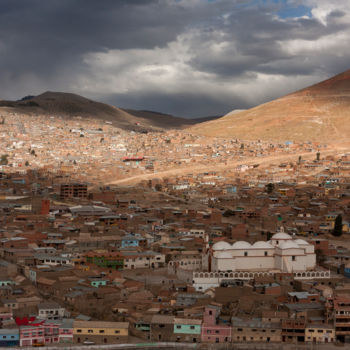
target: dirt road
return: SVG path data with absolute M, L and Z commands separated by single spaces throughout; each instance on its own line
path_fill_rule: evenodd
M 203 172 L 214 171 L 221 171 L 234 168 L 240 165 L 250 165 L 259 164 L 260 168 L 264 168 L 269 166 L 274 163 L 278 164 L 284 162 L 292 160 L 297 161 L 300 155 L 304 159 L 312 159 L 316 158 L 316 152 L 305 152 L 301 153 L 272 155 L 264 157 L 251 157 L 235 161 L 220 163 L 214 160 L 211 164 L 204 165 L 180 167 L 149 174 L 142 174 L 112 181 L 108 184 L 113 185 L 131 185 L 136 184 L 142 181 L 157 178 L 161 179 L 178 175 L 194 174 Z M 322 151 L 322 156 L 333 154 L 341 154 L 345 151 L 338 148 L 336 149 L 329 149 Z

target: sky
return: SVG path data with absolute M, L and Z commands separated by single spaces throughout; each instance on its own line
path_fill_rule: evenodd
M 350 0 L 100 0 L 0 0 L 0 99 L 18 99 L 26 95 L 37 95 L 46 91 L 60 91 L 77 93 L 86 97 L 125 108 L 152 110 L 190 118 L 204 116 L 223 115 L 231 110 L 250 108 L 325 79 L 350 68 Z

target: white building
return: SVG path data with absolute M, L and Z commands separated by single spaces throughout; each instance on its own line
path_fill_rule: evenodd
M 38 315 L 39 317 L 44 319 L 55 320 L 60 319 L 66 316 L 66 312 L 65 308 L 60 306 L 60 305 L 55 302 L 44 302 L 38 305 Z
M 267 242 L 263 241 L 258 241 L 253 244 L 243 241 L 236 242 L 232 245 L 226 242 L 221 241 L 214 244 L 212 248 L 208 253 L 208 257 L 211 262 L 211 271 L 215 272 L 227 271 L 231 272 L 242 271 L 254 272 L 263 271 L 286 272 L 288 273 L 310 271 L 314 269 L 316 265 L 316 255 L 314 251 L 314 246 L 301 239 L 294 239 L 282 230 L 273 236 L 271 240 Z

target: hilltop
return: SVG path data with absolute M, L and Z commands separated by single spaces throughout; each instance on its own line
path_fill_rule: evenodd
M 350 133 L 350 69 L 327 80 L 296 92 L 239 113 L 230 113 L 219 119 L 196 125 L 187 130 L 200 135 L 238 138 L 245 139 L 258 139 L 280 141 L 288 140 L 297 141 L 315 141 L 322 142 L 345 141 Z
M 183 128 L 194 124 L 196 121 L 156 112 L 121 109 L 114 106 L 99 102 L 94 101 L 73 93 L 57 92 L 51 92 L 49 91 L 37 96 L 28 96 L 18 101 L 0 101 L 0 108 L 5 111 L 9 112 L 13 112 L 25 115 L 42 115 L 57 116 L 69 118 L 76 117 L 97 119 L 111 122 L 115 126 L 126 130 L 145 131 L 152 131 Z

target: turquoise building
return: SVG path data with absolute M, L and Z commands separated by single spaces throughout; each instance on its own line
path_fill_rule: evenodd
M 181 334 L 196 335 L 200 335 L 201 333 L 201 328 L 202 320 L 191 319 L 187 319 L 175 318 L 174 321 L 174 334 Z

